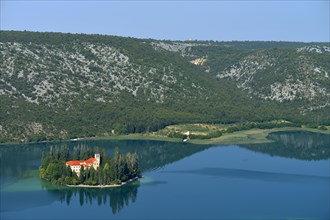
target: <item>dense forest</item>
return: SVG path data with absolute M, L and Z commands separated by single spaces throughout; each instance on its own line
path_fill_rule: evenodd
M 265 122 L 275 120 L 286 120 L 296 124 L 315 126 L 330 125 L 329 76 L 329 43 L 279 42 L 257 42 L 173 41 L 162 41 L 98 35 L 4 31 L 0 31 L 0 142 L 27 142 L 134 133 L 157 131 L 168 125 L 184 123 L 205 123 L 222 124 L 254 122 Z M 202 58 L 201 64 L 194 61 Z
M 43 155 L 41 161 L 41 165 L 39 168 L 39 177 L 55 184 L 76 185 L 82 184 L 85 185 L 106 185 L 119 184 L 135 177 L 139 177 L 140 173 L 137 155 L 132 153 L 121 154 L 117 147 L 112 157 L 107 156 L 104 149 L 98 149 L 93 150 L 85 145 L 76 146 L 74 148 L 72 156 L 70 156 L 70 152 L 67 144 L 60 147 L 51 147 L 49 154 Z M 70 167 L 65 165 L 68 160 L 86 160 L 94 156 L 95 153 L 99 153 L 101 157 L 100 165 L 96 170 L 92 165 L 89 169 L 85 169 L 83 165 L 81 167 L 79 175 L 72 171 Z

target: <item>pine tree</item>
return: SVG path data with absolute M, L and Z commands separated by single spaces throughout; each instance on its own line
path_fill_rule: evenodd
M 80 151 L 79 147 L 77 146 L 74 147 L 73 156 L 73 160 L 78 160 L 79 159 Z
M 80 170 L 79 181 L 80 184 L 83 184 L 84 183 L 86 179 L 84 178 L 86 178 L 85 174 L 86 176 L 85 171 L 85 170 L 83 166 L 82 166 Z
M 114 153 L 112 163 L 113 161 L 112 168 L 114 179 L 120 179 L 121 174 L 120 172 L 121 160 L 121 156 L 119 150 L 118 146 L 117 148 L 116 146 Z
M 102 172 L 103 182 L 105 184 L 109 184 L 111 181 L 110 174 L 109 176 L 110 170 L 110 165 L 107 163 L 106 163 L 103 168 Z
M 62 160 L 66 161 L 69 160 L 69 149 L 67 145 L 62 145 L 60 149 L 60 152 L 59 159 Z

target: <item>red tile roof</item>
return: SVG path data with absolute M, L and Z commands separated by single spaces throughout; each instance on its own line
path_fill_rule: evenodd
M 97 159 L 93 158 L 89 158 L 89 159 L 85 161 L 87 165 L 88 164 L 91 164 Z
M 66 164 L 72 166 L 80 166 L 78 165 L 83 166 L 89 168 L 93 163 L 96 159 L 94 158 L 90 158 L 84 161 L 85 160 L 77 160 L 67 161 Z
M 68 161 L 65 163 L 71 166 L 75 166 L 80 165 L 85 162 L 83 161 L 85 160 L 75 160 L 71 161 Z

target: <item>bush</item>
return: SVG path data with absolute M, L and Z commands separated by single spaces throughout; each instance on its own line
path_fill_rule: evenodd
M 73 183 L 73 178 L 71 177 L 67 177 L 69 176 L 65 177 L 64 182 L 66 184 L 72 185 Z
M 168 137 L 173 138 L 181 138 L 184 136 L 182 134 L 174 132 L 170 132 L 168 135 Z
M 318 128 L 320 130 L 328 130 L 327 127 L 326 127 L 323 125 Z
M 113 181 L 113 184 L 118 185 L 119 185 L 123 182 L 121 180 L 117 179 Z
M 318 125 L 314 124 L 307 124 L 306 126 L 310 128 L 318 128 Z

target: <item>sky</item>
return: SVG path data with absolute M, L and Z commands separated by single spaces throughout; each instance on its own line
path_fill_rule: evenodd
M 37 1 L 21 0 L 1 0 L 0 30 L 26 30 L 30 31 L 99 34 L 171 40 L 215 40 L 220 41 L 243 40 L 260 40 L 318 42 L 329 42 L 330 38 L 329 22 L 330 0 L 311 0 L 299 1 L 293 0 L 287 1 L 283 0 L 273 1 L 260 0 L 256 1 L 227 1 L 223 0 L 203 1 L 136 1 L 115 1 L 111 0 L 95 1 L 77 1 L 41 0 Z

